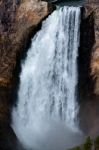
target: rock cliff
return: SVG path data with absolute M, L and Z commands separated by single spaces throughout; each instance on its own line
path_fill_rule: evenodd
M 78 62 L 79 66 L 79 83 L 80 107 L 80 125 L 86 134 L 90 134 L 92 136 L 99 134 L 99 126 L 98 128 L 99 120 L 99 116 L 98 118 L 99 110 L 98 108 L 99 104 L 99 55 L 99 31 L 99 1 L 95 0 L 91 0 L 87 1 L 82 9 L 81 31 L 80 45 L 79 54 L 79 58 Z
M 13 139 L 15 139 L 15 136 L 12 130 L 9 125 L 10 125 L 11 107 L 12 104 L 15 98 L 15 95 L 13 94 L 13 90 L 16 86 L 14 85 L 17 84 L 17 74 L 19 71 L 20 59 L 22 58 L 23 54 L 26 49 L 29 42 L 28 42 L 31 36 L 36 33 L 37 30 L 39 30 L 40 24 L 43 19 L 52 11 L 53 7 L 45 2 L 42 2 L 38 0 L 0 0 L 0 150 L 4 149 L 8 149 L 11 150 L 12 143 L 15 143 Z
M 0 1 L 0 59 L 1 57 L 0 64 L 0 85 L 7 87 L 10 86 L 11 81 L 13 77 L 13 69 L 15 68 L 16 62 L 16 58 L 22 50 L 23 47 L 25 42 L 27 40 L 30 30 L 33 30 L 45 16 L 47 16 L 50 10 L 50 8 L 46 2 L 42 2 L 34 0 L 22 0 L 22 2 L 17 2 L 17 3 L 13 0 L 4 0 Z
M 14 134 L 9 125 L 10 124 L 10 120 L 11 106 L 13 102 L 16 99 L 15 94 L 13 89 L 17 88 L 18 78 L 18 74 L 20 71 L 20 60 L 24 57 L 24 53 L 29 45 L 30 38 L 36 33 L 36 31 L 40 29 L 40 23 L 49 13 L 53 11 L 53 7 L 45 2 L 41 2 L 40 0 L 0 0 L 0 150 L 7 149 L 11 149 L 16 142 L 16 138 Z M 82 10 L 81 36 L 81 42 L 79 50 L 79 60 L 78 58 L 79 66 L 79 91 L 81 107 L 80 110 L 80 115 L 79 113 L 81 119 L 80 124 L 84 131 L 88 134 L 95 135 L 98 133 L 99 127 L 98 128 L 99 121 L 98 117 L 99 113 L 98 107 L 99 101 L 99 4 L 98 0 L 87 0 Z M 5 142 L 5 147 L 3 146 Z

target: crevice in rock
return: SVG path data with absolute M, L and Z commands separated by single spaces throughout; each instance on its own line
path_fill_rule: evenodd
M 94 125 L 93 123 L 96 118 L 93 119 L 92 116 L 95 117 L 96 117 L 94 113 L 94 109 L 96 109 L 96 104 L 97 106 L 93 92 L 94 90 L 94 81 L 92 80 L 91 71 L 91 61 L 93 46 L 95 42 L 95 34 L 94 27 L 95 23 L 94 19 L 94 11 L 93 11 L 86 17 L 85 13 L 85 9 L 83 6 L 81 16 L 80 38 L 80 45 L 79 52 L 78 63 L 79 79 L 78 83 L 79 99 L 80 110 L 79 114 L 80 126 L 82 130 L 83 130 L 86 135 L 89 134 L 95 134 L 94 129 Z M 91 131 L 92 130 L 94 131 Z
M 79 86 L 80 100 L 81 102 L 83 100 L 84 102 L 85 98 L 89 99 L 87 98 L 94 93 L 92 93 L 94 86 L 92 81 L 91 72 L 91 61 L 92 49 L 95 42 L 95 38 L 94 23 L 94 12 L 93 12 L 86 18 L 84 14 L 85 14 L 85 12 L 84 8 L 82 8 L 81 19 L 80 36 L 80 43 L 79 54 L 78 63 L 79 79 Z

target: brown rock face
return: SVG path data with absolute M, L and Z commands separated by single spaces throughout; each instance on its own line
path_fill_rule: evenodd
M 80 107 L 80 125 L 81 127 L 87 135 L 89 134 L 92 136 L 99 134 L 99 108 L 98 110 L 99 102 L 99 1 L 96 1 L 90 0 L 89 3 L 85 4 L 84 8 L 82 12 L 81 34 L 81 42 L 79 52 L 79 83 Z
M 20 60 L 24 54 L 24 52 L 27 48 L 28 42 L 31 36 L 33 36 L 40 27 L 40 22 L 53 10 L 52 6 L 49 6 L 46 2 L 42 2 L 38 0 L 0 0 L 0 150 L 13 150 L 13 147 L 16 143 L 16 138 L 11 128 L 9 127 L 10 121 L 11 106 L 16 97 L 12 95 L 13 88 L 15 88 L 18 81 L 17 73 L 19 72 L 19 68 Z M 99 133 L 99 126 L 98 128 L 99 120 L 99 108 L 98 110 L 99 102 L 99 0 L 86 0 L 86 3 L 82 11 L 81 35 L 81 43 L 79 51 L 79 60 L 78 58 L 79 66 L 79 90 L 80 100 L 79 100 L 81 108 L 80 109 L 80 124 L 86 134 L 95 135 Z
M 23 0 L 20 5 L 17 5 L 14 0 L 2 0 L 0 4 L 1 9 L 0 10 L 1 11 L 0 16 L 0 23 L 1 21 L 0 28 L 0 59 L 1 57 L 0 64 L 0 85 L 6 86 L 10 85 L 11 81 L 13 77 L 13 69 L 15 68 L 16 64 L 16 58 L 21 51 L 22 53 L 23 42 L 22 44 L 23 40 L 25 43 L 26 38 L 28 37 L 29 31 L 32 27 L 33 30 L 34 28 L 44 17 L 48 15 L 49 11 L 48 4 L 45 2 L 38 1 L 34 0 Z
M 93 49 L 92 57 L 91 64 L 91 73 L 95 82 L 95 84 L 94 93 L 99 96 L 99 3 L 98 6 L 96 6 L 98 5 L 94 6 L 95 12 L 95 27 L 94 25 L 95 29 L 95 43 Z
M 16 74 L 17 65 L 18 65 L 22 54 L 28 43 L 28 40 L 32 34 L 36 33 L 37 28 L 40 22 L 52 11 L 52 7 L 47 4 L 46 2 L 42 2 L 37 0 L 0 0 L 0 150 L 4 148 L 1 146 L 5 144 L 2 143 L 6 142 L 4 143 L 10 143 L 5 141 L 9 141 L 9 135 L 11 132 L 14 137 L 14 135 L 12 131 L 9 126 L 10 122 L 11 105 L 14 100 L 14 98 L 12 98 L 12 91 L 14 87 L 15 83 L 17 83 L 16 78 Z M 8 145 L 3 149 L 7 149 L 11 150 L 11 143 L 9 146 Z M 8 138 L 6 140 L 5 136 L 6 137 Z

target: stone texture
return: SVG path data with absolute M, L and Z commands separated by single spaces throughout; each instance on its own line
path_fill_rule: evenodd
M 16 98 L 16 96 L 13 89 L 16 88 L 17 83 L 18 81 L 17 79 L 19 71 L 20 61 L 24 54 L 24 52 L 27 48 L 28 42 L 31 36 L 33 36 L 40 27 L 41 26 L 40 24 L 45 17 L 53 10 L 52 6 L 44 2 L 36 0 L 0 0 L 0 150 L 4 149 L 5 150 L 13 150 L 13 145 L 15 144 L 15 140 L 16 138 L 11 128 L 10 129 L 11 117 L 10 118 L 11 114 L 12 105 Z M 3 146 L 5 142 L 5 146 L 3 148 Z
M 8 145 L 9 141 L 9 137 L 11 137 L 10 140 L 12 143 L 16 143 L 12 139 L 17 140 L 13 132 L 9 126 L 11 120 L 10 115 L 11 111 L 11 107 L 16 98 L 16 93 L 15 93 L 18 83 L 19 79 L 18 78 L 18 74 L 20 71 L 20 61 L 23 56 L 25 58 L 24 53 L 29 45 L 30 37 L 34 35 L 36 31 L 40 29 L 40 22 L 53 10 L 52 6 L 47 4 L 46 2 L 42 2 L 38 0 L 0 0 L 0 136 L 1 134 L 0 141 L 0 150 L 2 150 L 5 142 L 4 149 L 13 150 L 12 145 Z M 80 73 L 79 80 L 80 81 L 79 88 L 80 102 L 81 106 L 80 111 L 80 115 L 79 113 L 81 119 L 80 123 L 82 127 L 86 134 L 95 135 L 99 132 L 99 126 L 98 128 L 99 121 L 98 117 L 99 113 L 98 107 L 99 103 L 99 4 L 98 0 L 86 0 L 86 5 L 85 3 L 82 16 L 81 35 L 81 43 L 79 51 L 80 56 L 78 62 L 79 60 L 79 75 Z
M 91 73 L 93 77 L 95 83 L 94 92 L 96 95 L 99 95 L 99 4 L 94 6 L 93 7 L 93 8 L 95 12 L 95 27 L 94 25 L 95 29 L 95 42 L 93 48 L 92 56 L 91 63 Z
M 31 33 L 32 32 L 36 32 L 35 29 L 36 26 L 40 23 L 43 18 L 49 14 L 51 10 L 47 3 L 45 2 L 38 1 L 34 0 L 24 0 L 18 5 L 16 4 L 14 0 L 4 0 L 0 1 L 0 85 L 1 89 L 3 87 L 7 90 L 3 90 L 7 93 L 11 90 L 14 78 L 14 71 L 16 67 L 16 63 L 18 58 L 22 53 L 22 52 L 25 48 L 29 37 Z M 6 94 L 4 94 L 5 95 L 4 97 L 2 96 L 3 92 L 1 90 L 0 92 L 0 108 L 4 106 L 1 105 L 8 105 L 3 99 L 7 99 L 5 101 L 8 101 Z M 0 110 L 0 118 L 2 118 L 1 112 Z M 4 116 L 6 114 L 5 112 Z
M 5 86 L 7 85 L 7 88 L 9 84 L 10 85 L 13 75 L 13 69 L 15 68 L 16 64 L 16 58 L 18 55 L 22 50 L 23 42 L 25 42 L 26 38 L 27 38 L 29 33 L 29 29 L 34 28 L 44 17 L 48 15 L 49 11 L 47 2 L 43 2 L 34 0 L 26 0 L 22 1 L 20 5 L 15 5 L 17 4 L 13 1 L 15 0 L 7 1 L 5 0 L 0 2 L 1 6 L 0 11 L 1 9 L 0 18 L 1 18 L 0 21 L 1 22 L 0 27 L 1 30 L 0 35 L 0 59 L 1 57 L 0 64 L 0 85 Z
M 99 134 L 99 108 L 98 110 L 99 102 L 99 47 L 99 38 L 98 34 L 99 30 L 99 2 L 94 1 L 94 2 L 90 0 L 90 3 L 86 3 L 84 6 L 82 14 L 81 33 L 81 42 L 79 52 L 79 91 L 80 101 L 79 99 L 80 107 L 80 115 L 79 113 L 80 119 L 80 127 L 82 128 L 86 135 L 97 136 L 95 135 Z

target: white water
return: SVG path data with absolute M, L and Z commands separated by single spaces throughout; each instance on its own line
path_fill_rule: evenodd
M 12 121 L 12 126 L 17 136 L 22 144 L 27 148 L 39 150 L 39 149 L 48 150 L 55 150 L 60 148 L 60 150 L 65 149 L 65 146 L 70 147 L 69 142 L 73 143 L 69 141 L 71 136 L 75 138 L 74 134 L 77 130 L 77 114 L 78 110 L 77 97 L 77 83 L 78 79 L 77 66 L 77 61 L 79 41 L 80 12 L 80 7 L 63 7 L 53 12 L 43 23 L 42 28 L 36 35 L 32 40 L 31 48 L 28 50 L 26 59 L 24 63 L 22 63 L 22 71 L 20 75 L 20 85 L 18 95 L 18 101 L 17 106 L 13 108 L 12 117 L 13 123 Z M 78 142 L 73 139 L 75 144 Z M 68 140 L 66 138 L 68 134 Z M 66 146 L 66 140 L 68 141 Z M 59 141 L 63 138 L 61 142 Z

